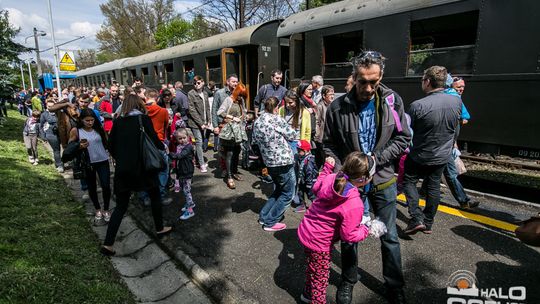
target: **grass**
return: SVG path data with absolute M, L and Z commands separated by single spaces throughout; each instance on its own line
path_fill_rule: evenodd
M 0 303 L 135 303 L 132 295 L 120 279 L 108 259 L 102 257 L 98 252 L 99 242 L 88 222 L 82 204 L 74 200 L 70 191 L 54 167 L 51 155 L 39 144 L 40 165 L 32 166 L 28 161 L 22 138 L 22 130 L 25 119 L 17 112 L 10 110 L 8 120 L 0 130 Z

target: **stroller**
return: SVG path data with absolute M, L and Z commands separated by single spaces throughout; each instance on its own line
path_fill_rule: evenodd
M 258 170 L 261 168 L 262 158 L 259 149 L 257 145 L 252 144 L 252 140 L 253 130 L 255 120 L 255 116 L 254 111 L 247 111 L 245 129 L 248 137 L 248 141 L 242 143 L 242 158 L 241 165 L 243 169 L 248 170 Z

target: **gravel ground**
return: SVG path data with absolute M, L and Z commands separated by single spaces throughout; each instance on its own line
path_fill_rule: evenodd
M 529 170 L 513 168 L 505 166 L 500 166 L 492 164 L 488 164 L 464 160 L 467 170 L 466 175 L 512 184 L 533 188 L 540 189 L 540 171 Z

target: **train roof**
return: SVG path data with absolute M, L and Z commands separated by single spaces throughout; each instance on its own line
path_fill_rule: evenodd
M 294 14 L 288 17 L 282 22 L 278 28 L 277 37 L 285 37 L 297 33 L 301 33 L 319 29 L 360 21 L 388 15 L 430 7 L 447 3 L 456 2 L 461 0 L 401 0 L 397 1 L 387 0 L 345 0 Z
M 77 77 L 85 76 L 86 75 L 90 75 L 98 73 L 107 72 L 113 70 L 120 69 L 124 66 L 122 64 L 126 61 L 132 57 L 128 57 L 126 58 L 119 59 L 99 65 L 91 67 L 78 71 L 74 73 Z
M 265 25 L 276 22 L 280 22 L 280 20 L 273 20 L 267 22 L 216 35 L 165 49 L 156 51 L 128 59 L 123 65 L 123 67 L 130 67 L 152 62 L 187 56 L 187 55 L 196 54 L 208 51 L 217 50 L 221 48 L 252 44 L 252 36 L 255 31 Z

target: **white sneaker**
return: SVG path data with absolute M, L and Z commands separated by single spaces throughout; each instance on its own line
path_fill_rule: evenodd
M 103 218 L 103 214 L 102 214 L 101 210 L 97 210 L 95 214 L 95 220 L 98 221 L 102 219 Z
M 179 218 L 181 220 L 186 220 L 194 216 L 195 215 L 194 211 L 190 208 L 186 210 Z
M 34 166 L 38 165 L 38 159 L 35 159 L 33 164 Z
M 203 165 L 201 165 L 201 170 L 200 168 L 201 173 L 205 173 L 208 172 L 207 167 L 207 165 L 205 164 Z
M 28 158 L 29 162 L 33 164 L 35 160 L 34 161 L 34 157 L 30 156 Z
M 64 173 L 64 168 L 61 166 L 60 166 L 56 168 L 58 173 Z
M 105 222 L 109 222 L 111 217 L 111 215 L 110 211 L 105 211 L 101 214 L 103 214 L 103 218 Z
M 89 199 L 89 195 L 86 193 L 85 192 L 82 196 L 82 200 L 88 200 Z

